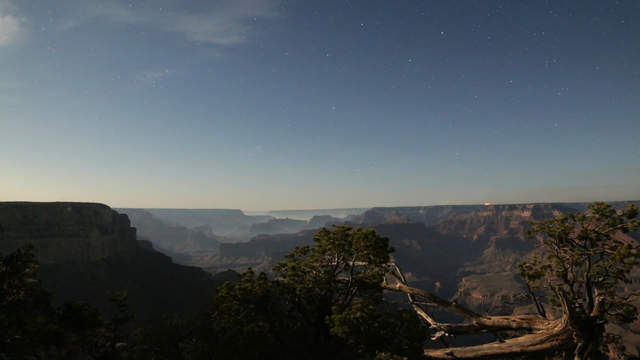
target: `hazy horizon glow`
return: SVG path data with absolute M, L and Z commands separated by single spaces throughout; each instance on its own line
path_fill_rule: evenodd
M 113 207 L 160 208 L 238 208 L 250 211 L 448 204 L 638 200 L 640 189 L 640 2 L 567 1 L 563 3 L 514 1 L 434 1 L 332 0 L 319 2 L 284 0 L 151 1 L 97 0 L 75 1 L 0 0 L 0 201 L 84 201 L 105 203 Z

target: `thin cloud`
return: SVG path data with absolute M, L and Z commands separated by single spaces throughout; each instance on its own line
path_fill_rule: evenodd
M 279 0 L 221 0 L 205 2 L 198 8 L 184 8 L 184 2 L 177 0 L 168 0 L 150 3 L 154 5 L 139 5 L 128 2 L 91 0 L 82 2 L 71 11 L 73 18 L 67 20 L 62 26 L 67 29 L 76 27 L 96 19 L 102 19 L 116 23 L 141 25 L 153 27 L 159 30 L 181 34 L 186 39 L 193 42 L 224 46 L 233 45 L 247 41 L 256 21 L 260 19 L 278 17 L 277 5 Z
M 11 3 L 7 0 L 4 1 L 0 0 L 0 46 L 6 46 L 11 44 L 15 42 L 21 34 L 23 32 L 22 19 L 12 14 L 14 8 Z

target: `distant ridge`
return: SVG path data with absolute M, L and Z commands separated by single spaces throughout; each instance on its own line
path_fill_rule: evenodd
M 181 209 L 159 208 L 120 208 L 119 210 L 125 213 L 139 211 L 144 211 L 169 224 L 175 226 L 181 226 L 192 229 L 198 229 L 212 234 L 224 236 L 245 231 L 252 225 L 261 222 L 265 222 L 274 218 L 267 215 L 254 216 L 246 215 L 242 210 L 236 209 Z
M 278 218 L 288 218 L 298 220 L 309 220 L 315 216 L 330 216 L 338 218 L 345 218 L 349 216 L 358 215 L 369 209 L 370 208 L 335 208 L 331 209 L 304 209 L 298 210 L 294 209 L 286 210 L 272 210 L 264 212 L 246 212 L 248 213 L 269 215 Z

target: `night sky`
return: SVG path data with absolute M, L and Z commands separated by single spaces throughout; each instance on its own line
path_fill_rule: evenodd
M 97 201 L 116 207 L 237 208 L 249 210 L 550 201 L 640 200 L 640 1 L 416 1 L 334 0 L 312 1 L 242 0 L 200 1 L 156 0 L 143 1 L 0 0 L 0 200 Z

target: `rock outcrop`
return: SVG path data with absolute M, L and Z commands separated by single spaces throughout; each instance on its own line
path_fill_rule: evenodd
M 138 246 L 136 239 L 136 229 L 131 227 L 128 217 L 118 213 L 105 205 L 90 203 L 63 203 L 2 202 L 0 206 L 0 252 L 5 253 L 10 252 L 27 243 L 32 243 L 38 250 L 38 259 L 43 264 L 51 264 L 71 262 L 90 262 L 134 252 Z
M 108 300 L 111 293 L 124 290 L 129 293 L 129 302 L 137 321 L 144 321 L 160 315 L 199 310 L 209 302 L 217 284 L 230 278 L 229 273 L 225 273 L 221 278 L 216 278 L 196 267 L 177 265 L 168 257 L 154 250 L 147 241 L 137 241 L 136 229 L 131 227 L 127 216 L 118 213 L 105 205 L 86 203 L 45 203 L 7 202 L 0 204 L 0 252 L 7 253 L 29 242 L 35 246 L 41 265 L 40 276 L 45 287 L 52 292 L 55 303 L 80 300 L 91 303 L 107 314 L 112 310 Z

